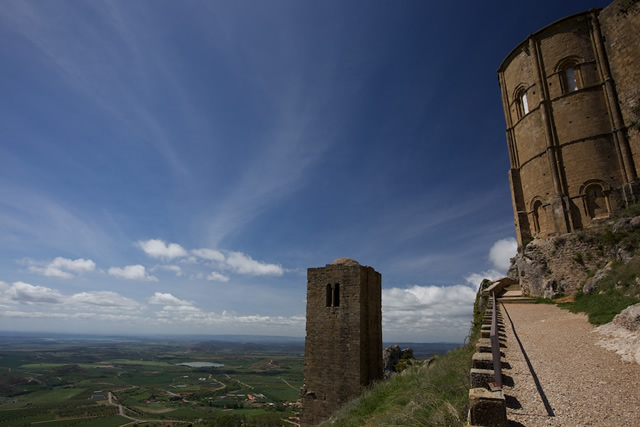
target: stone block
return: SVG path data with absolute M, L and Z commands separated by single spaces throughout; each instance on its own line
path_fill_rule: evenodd
M 488 353 L 484 352 L 485 353 L 475 353 L 472 357 L 472 367 L 478 369 L 489 370 L 493 370 L 493 357 L 492 353 Z
M 476 346 L 476 351 L 482 353 L 492 353 L 491 340 L 487 338 L 482 338 L 477 341 Z
M 469 424 L 477 426 L 487 426 L 506 427 L 508 424 L 506 412 L 506 401 L 502 390 L 494 391 L 490 391 L 484 388 L 473 388 L 469 390 Z
M 471 380 L 472 388 L 488 388 L 489 383 L 495 382 L 495 375 L 493 369 L 481 369 L 471 368 Z

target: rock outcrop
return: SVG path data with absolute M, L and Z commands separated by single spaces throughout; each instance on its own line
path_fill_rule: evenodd
M 394 345 L 388 347 L 383 350 L 383 376 L 386 380 L 399 372 L 398 365 L 403 361 L 408 361 L 407 365 L 412 363 L 410 361 L 414 360 L 413 352 L 412 348 L 400 349 L 399 345 Z
M 553 298 L 562 294 L 573 294 L 581 290 L 587 294 L 595 292 L 600 281 L 604 279 L 611 270 L 612 260 L 627 264 L 633 257 L 633 250 L 624 239 L 625 235 L 637 232 L 640 228 L 640 217 L 619 219 L 599 229 L 564 234 L 543 239 L 535 239 L 526 245 L 523 251 L 513 258 L 508 277 L 519 281 L 524 294 L 538 297 Z
M 640 304 L 636 304 L 628 307 L 620 313 L 613 319 L 613 323 L 626 329 L 632 332 L 640 332 Z
M 513 260 L 510 273 L 514 279 L 519 280 L 523 293 L 528 295 L 549 298 L 565 293 L 574 293 L 581 289 L 588 276 L 589 267 L 597 268 L 596 264 L 587 266 L 586 263 L 593 261 L 593 255 L 585 255 L 597 252 L 598 247 L 581 240 L 577 234 L 566 234 L 559 236 L 543 239 L 535 239 L 526 246 L 522 254 L 518 254 Z

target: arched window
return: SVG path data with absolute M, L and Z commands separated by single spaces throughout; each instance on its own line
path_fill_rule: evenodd
M 546 231 L 547 224 L 546 217 L 545 205 L 542 199 L 537 198 L 532 201 L 531 208 L 531 213 L 533 221 L 533 230 L 535 236 Z
M 564 69 L 564 80 L 565 84 L 566 92 L 570 92 L 578 90 L 577 82 L 575 73 L 575 68 L 573 67 L 568 67 Z
M 579 57 L 568 57 L 560 61 L 556 67 L 556 71 L 559 75 L 562 92 L 564 94 L 576 91 L 582 87 L 582 82 L 579 65 L 581 61 Z
M 588 215 L 591 219 L 609 217 L 609 209 L 606 196 L 601 185 L 596 183 L 594 183 L 587 186 L 584 191 L 585 193 L 586 209 Z
M 526 91 L 524 91 L 521 93 L 520 100 L 521 104 L 524 115 L 528 114 L 529 112 L 529 108 L 527 99 L 527 95 Z
M 517 117 L 519 119 L 523 117 L 529 113 L 529 108 L 527 96 L 527 93 L 524 87 L 519 87 L 515 92 L 514 98 Z

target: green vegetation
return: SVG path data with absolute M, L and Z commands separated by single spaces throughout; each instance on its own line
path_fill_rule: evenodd
M 566 302 L 557 300 L 552 301 L 539 298 L 536 302 L 556 303 L 561 307 L 574 312 L 582 312 L 588 315 L 590 323 L 599 325 L 610 322 L 616 315 L 629 306 L 640 302 L 640 228 L 618 226 L 615 233 L 613 225 L 620 221 L 629 220 L 633 217 L 640 216 L 640 202 L 628 207 L 616 215 L 612 222 L 597 229 L 586 231 L 581 231 L 578 235 L 581 240 L 593 244 L 597 249 L 594 254 L 588 252 L 583 259 L 583 254 L 579 252 L 575 254 L 574 261 L 584 266 L 584 260 L 592 261 L 594 255 L 600 258 L 596 268 L 601 268 L 614 257 L 619 259 L 619 252 L 626 254 L 621 258 L 629 260 L 624 262 L 614 260 L 610 262 L 610 269 L 602 279 L 598 281 L 593 293 L 586 294 L 581 291 L 576 294 L 573 301 Z M 597 273 L 593 270 L 589 272 L 590 281 Z
M 44 340 L 40 338 L 0 336 L 0 426 L 28 425 L 38 422 L 46 426 L 106 426 L 127 424 L 133 420 L 118 415 L 120 404 L 126 416 L 141 420 L 149 419 L 162 420 L 180 425 L 282 425 L 284 419 L 296 416 L 299 410 L 292 404 L 298 400 L 303 380 L 303 344 L 268 345 L 171 340 L 155 342 L 148 340 L 88 340 L 78 339 Z M 177 364 L 191 361 L 223 363 L 223 366 L 190 367 Z M 108 399 L 109 393 L 113 396 L 111 405 Z
M 426 363 L 407 367 L 402 373 L 386 381 L 377 383 L 355 400 L 348 404 L 323 425 L 347 426 L 386 426 L 390 425 L 415 426 L 440 426 L 463 425 L 468 411 L 468 394 L 470 386 L 470 373 L 472 356 L 475 351 L 475 344 L 480 335 L 482 319 L 486 306 L 486 300 L 478 296 L 474 305 L 474 318 L 470 333 L 469 343 L 449 352 L 442 356 L 436 356 Z M 487 287 L 483 284 L 481 288 Z
M 601 294 L 586 295 L 581 292 L 577 293 L 573 302 L 558 303 L 559 307 L 567 309 L 575 313 L 582 312 L 587 314 L 589 322 L 595 325 L 600 325 L 610 322 L 616 315 L 629 306 L 640 302 L 637 298 L 623 295 L 614 289 L 611 289 Z
M 598 325 L 610 322 L 615 316 L 627 307 L 640 302 L 640 258 L 633 258 L 628 263 L 615 262 L 611 263 L 611 270 L 603 280 L 599 282 L 595 292 L 587 296 L 582 292 L 577 293 L 573 302 L 559 304 L 560 307 L 566 308 L 573 312 L 583 312 L 588 315 L 590 323 Z
M 438 356 L 427 366 L 411 366 L 402 373 L 387 381 L 381 382 L 365 392 L 362 396 L 349 404 L 326 424 L 340 426 L 386 426 L 390 425 L 423 426 L 462 425 L 466 417 L 470 379 L 471 357 L 476 348 L 470 344 L 449 352 L 443 356 Z

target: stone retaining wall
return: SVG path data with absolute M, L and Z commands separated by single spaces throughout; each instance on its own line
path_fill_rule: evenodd
M 507 426 L 506 407 L 506 401 L 501 386 L 502 382 L 501 359 L 501 343 L 504 339 L 504 329 L 501 316 L 497 305 L 494 307 L 492 298 L 485 296 L 478 297 L 488 299 L 481 329 L 481 337 L 476 344 L 476 353 L 472 356 L 471 385 L 469 392 L 469 410 L 468 423 L 472 426 Z M 491 337 L 491 333 L 494 310 L 496 315 L 496 327 L 497 339 Z M 494 368 L 494 350 L 498 352 L 498 373 Z

